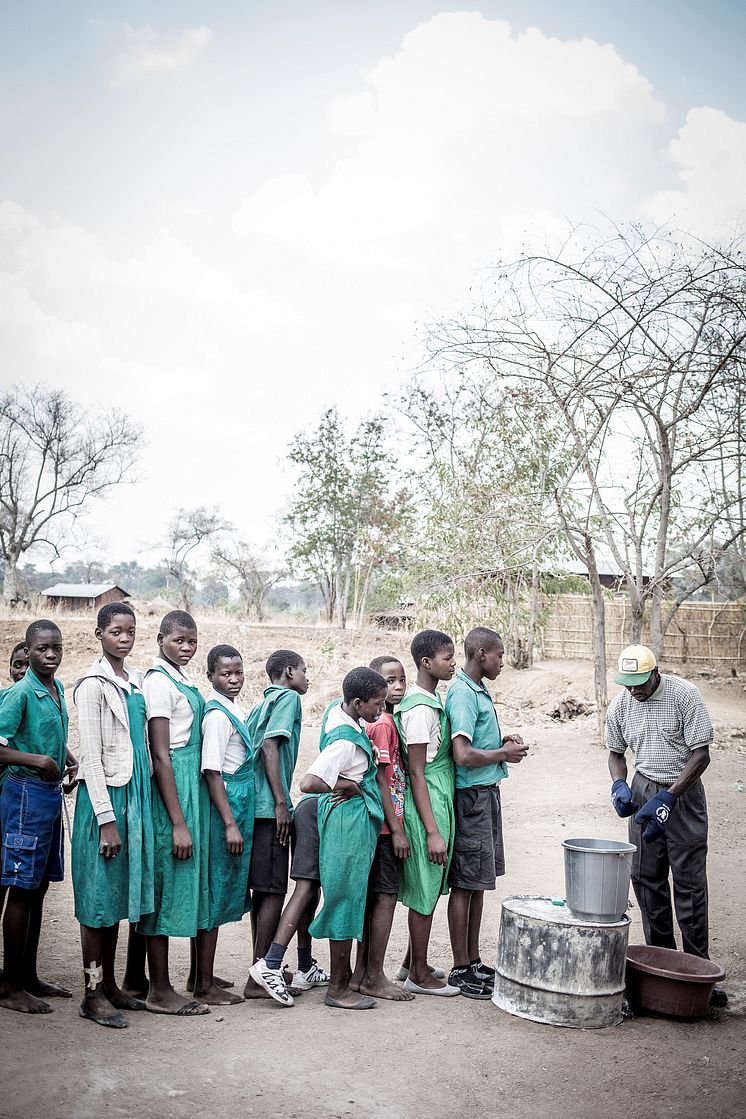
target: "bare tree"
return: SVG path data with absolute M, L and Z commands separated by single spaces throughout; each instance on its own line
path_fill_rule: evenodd
M 195 507 L 191 509 L 181 508 L 177 509 L 170 525 L 166 545 L 168 550 L 165 563 L 168 577 L 174 581 L 179 594 L 181 606 L 187 611 L 191 610 L 195 589 L 192 570 L 188 561 L 200 546 L 210 542 L 219 533 L 232 527 L 223 517 L 218 508 Z
M 30 386 L 16 385 L 0 398 L 0 549 L 5 565 L 3 599 L 11 604 L 18 596 L 18 565 L 21 557 L 32 547 L 45 545 L 58 556 L 64 537 L 89 502 L 129 478 L 143 431 L 117 408 L 93 409 L 75 401 L 62 392 L 43 385 Z
M 271 590 L 287 573 L 279 567 L 273 567 L 267 558 L 244 541 L 231 537 L 217 543 L 212 550 L 212 561 L 219 575 L 237 589 L 244 601 L 247 612 L 255 617 L 258 622 L 264 621 L 267 596 Z

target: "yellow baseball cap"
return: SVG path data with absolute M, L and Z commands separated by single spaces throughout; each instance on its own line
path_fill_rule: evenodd
M 615 677 L 615 683 L 626 686 L 633 686 L 645 683 L 649 678 L 652 672 L 657 666 L 657 661 L 655 655 L 651 649 L 642 645 L 633 645 L 624 649 L 619 657 L 618 666 L 618 673 Z

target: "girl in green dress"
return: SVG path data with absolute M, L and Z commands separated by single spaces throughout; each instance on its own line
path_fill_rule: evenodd
M 136 638 L 136 620 L 132 608 L 120 601 L 103 606 L 97 617 L 96 637 L 102 644 L 102 654 L 75 686 L 74 698 L 78 711 L 80 742 L 80 767 L 72 843 L 72 872 L 76 918 L 80 921 L 84 977 L 84 995 L 79 1015 L 109 1028 L 124 1028 L 128 1024 L 121 1011 L 145 1010 L 144 1002 L 125 993 L 117 984 L 114 970 L 119 924 L 123 919 L 133 924 L 153 909 L 153 836 L 150 783 L 151 768 L 146 737 L 146 710 L 140 673 L 124 665 Z

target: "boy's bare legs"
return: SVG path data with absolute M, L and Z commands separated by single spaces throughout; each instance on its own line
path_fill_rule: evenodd
M 268 894 L 253 890 L 252 899 L 251 921 L 254 950 L 252 964 L 265 957 L 273 941 L 277 940 L 278 928 L 282 912 L 285 895 L 279 894 Z M 249 975 L 243 992 L 244 998 L 271 998 Z
M 274 941 L 287 947 L 297 932 L 299 946 L 302 944 L 301 937 L 304 934 L 310 949 L 311 937 L 307 930 L 313 918 L 318 901 L 319 889 L 316 883 L 309 879 L 298 879 L 294 891 L 280 918 L 275 936 Z
M 421 914 L 410 908 L 408 917 L 409 937 L 409 979 L 418 986 L 428 989 L 440 989 L 446 985 L 444 981 L 435 979 L 429 966 L 427 959 L 429 940 L 433 918 L 433 914 Z
M 208 1007 L 177 993 L 171 985 L 169 971 L 169 937 L 161 935 L 147 937 L 147 957 L 149 977 L 149 987 L 145 1007 L 152 1012 L 176 1015 L 193 1015 L 209 1013 Z
M 384 961 L 390 935 L 397 899 L 396 894 L 372 893 L 367 901 L 363 938 L 357 951 L 355 971 L 350 981 L 350 988 L 363 994 L 395 1001 L 411 1001 L 415 995 L 398 986 L 384 974 Z
M 80 929 L 83 962 L 84 992 L 81 1008 L 84 1016 L 92 1017 L 101 1025 L 111 1024 L 120 1028 L 126 1024 L 119 1011 L 123 1009 L 144 1009 L 144 1004 L 122 994 L 115 983 L 114 964 L 118 934 L 118 925 L 101 928 L 94 928 L 82 925 Z M 115 999 L 122 1000 L 119 1006 Z
M 35 1014 L 52 1012 L 52 1006 L 24 990 L 25 960 L 30 915 L 36 890 L 26 890 L 19 887 L 9 887 L 3 922 L 4 956 L 4 968 L 0 983 L 0 1006 L 21 1012 Z
M 129 926 L 127 953 L 125 972 L 121 989 L 123 996 L 145 1001 L 148 991 L 148 981 L 145 968 L 147 949 L 145 936 L 136 931 L 136 927 L 132 922 Z
M 200 930 L 192 942 L 196 947 L 196 982 L 193 988 L 194 995 L 200 1002 L 208 1005 L 219 1006 L 235 1005 L 243 1001 L 240 995 L 228 991 L 218 985 L 213 974 L 214 961 L 219 929 L 219 925 L 210 930 Z
M 479 945 L 484 896 L 483 891 L 470 891 L 452 886 L 448 904 L 448 921 L 454 968 L 467 967 L 481 958 Z
M 469 962 L 474 963 L 481 958 L 480 953 L 480 937 L 484 895 L 484 891 L 474 891 L 470 902 L 468 930 L 468 946 Z
M 24 988 L 31 994 L 42 999 L 54 997 L 71 998 L 73 993 L 65 987 L 39 978 L 37 972 L 37 961 L 43 914 L 43 904 L 49 885 L 49 881 L 44 881 L 37 890 L 30 891 L 33 895 L 29 916 L 24 963 Z
M 297 946 L 300 966 L 300 957 L 312 954 L 312 938 L 309 931 L 310 925 L 313 921 L 317 910 L 320 897 L 320 887 L 315 883 L 308 881 L 308 885 L 312 887 L 308 900 L 297 927 Z M 299 886 L 303 880 L 299 880 Z
M 190 968 L 187 980 L 186 987 L 189 992 L 194 992 L 195 982 L 198 970 L 198 952 L 197 937 L 190 938 Z M 213 975 L 213 981 L 214 985 L 222 989 L 226 989 L 231 988 L 235 985 L 233 981 L 228 980 Z M 238 1001 L 243 1001 L 239 996 Z

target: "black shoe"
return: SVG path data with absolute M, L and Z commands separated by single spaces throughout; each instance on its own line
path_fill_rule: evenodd
M 448 979 L 448 984 L 458 988 L 461 994 L 468 998 L 488 1000 L 492 998 L 492 987 L 479 978 L 470 966 L 451 969 Z
M 493 984 L 495 979 L 495 969 L 485 964 L 479 959 L 474 963 L 469 966 L 477 978 L 478 977 L 481 982 Z
M 728 1005 L 728 996 L 726 992 L 723 988 L 715 986 L 712 991 L 709 1002 L 710 1007 L 722 1008 Z

